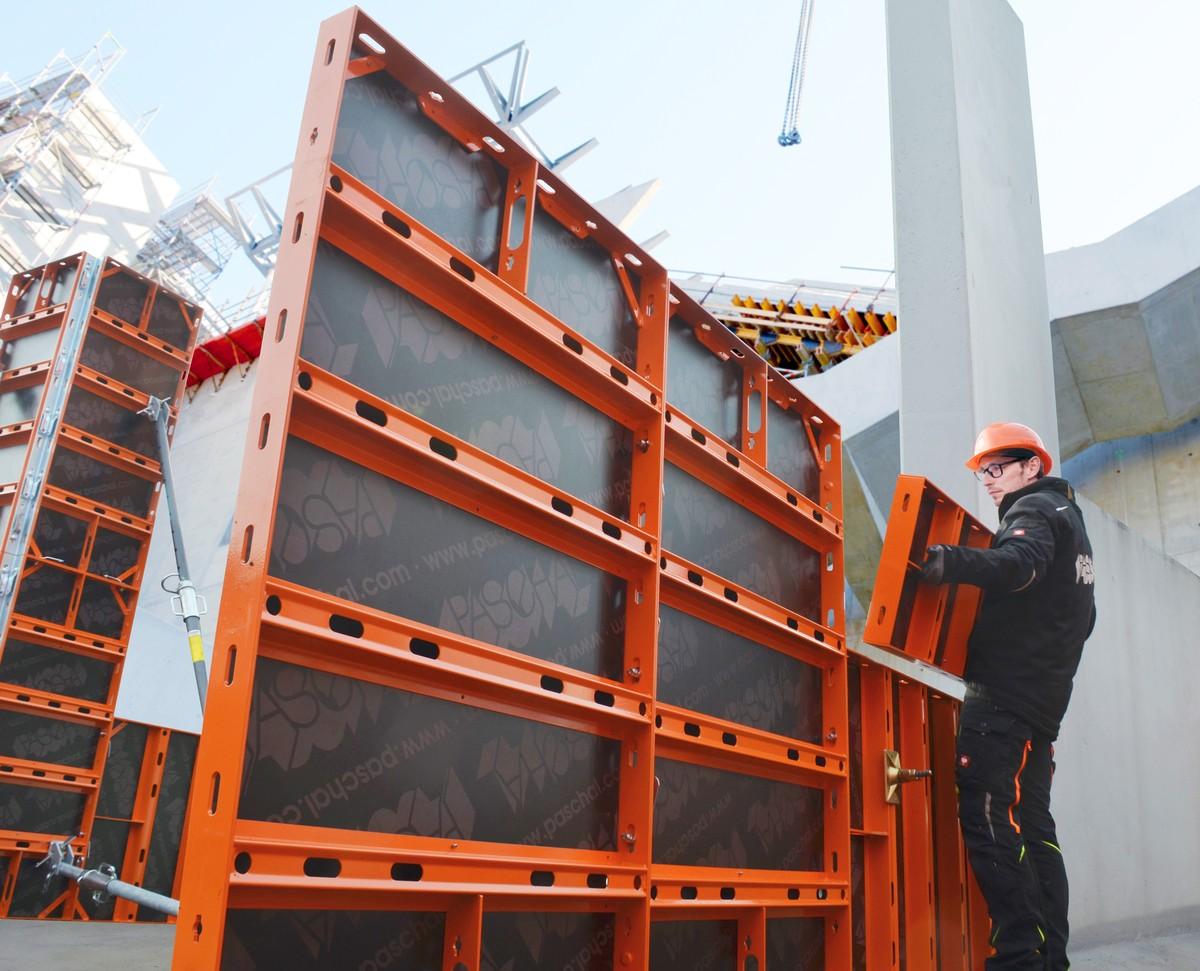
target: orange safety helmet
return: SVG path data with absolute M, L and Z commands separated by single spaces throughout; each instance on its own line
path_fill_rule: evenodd
M 967 468 L 973 471 L 977 470 L 985 456 L 993 453 L 1020 450 L 1030 451 L 1037 455 L 1041 461 L 1043 474 L 1049 474 L 1052 467 L 1052 460 L 1040 436 L 1031 427 L 1015 422 L 998 422 L 987 425 L 979 434 L 975 444 L 975 454 L 965 463 Z

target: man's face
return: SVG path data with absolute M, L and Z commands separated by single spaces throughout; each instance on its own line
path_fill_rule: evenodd
M 999 506 L 1006 495 L 1024 487 L 1037 479 L 1041 461 L 1035 457 L 1028 459 L 1016 459 L 1002 453 L 992 453 L 982 458 L 979 468 L 984 486 L 995 505 Z M 991 475 L 996 471 L 1000 471 L 998 476 Z

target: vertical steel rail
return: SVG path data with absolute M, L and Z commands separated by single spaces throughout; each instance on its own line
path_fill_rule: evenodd
M 149 851 L 160 798 L 166 758 L 171 732 L 164 728 L 151 728 L 147 734 L 134 801 L 132 817 L 124 857 L 119 872 L 125 882 L 141 887 L 144 882 Z M 137 901 L 121 897 L 114 910 L 113 920 L 118 921 L 134 921 L 137 917 Z
M 70 309 L 64 322 L 51 376 L 45 389 L 34 438 L 12 514 L 0 564 L 0 631 L 7 632 L 36 515 L 41 503 L 42 489 L 55 447 L 58 432 L 93 302 L 100 280 L 101 260 L 84 254 L 71 299 Z
M 939 971 L 969 971 L 967 903 L 967 864 L 957 816 L 957 796 L 955 782 L 955 766 L 956 704 L 949 698 L 931 692 L 929 696 L 929 735 L 931 764 L 933 769 L 932 786 L 933 829 L 938 928 Z
M 930 797 L 931 781 L 925 777 L 903 786 L 901 811 L 906 962 L 907 971 L 934 971 L 937 967 L 937 913 L 933 890 L 934 877 Z M 898 677 L 896 686 L 898 733 L 897 748 L 905 765 L 924 768 L 929 759 L 926 719 L 926 688 Z
M 190 850 L 181 861 L 180 893 L 181 909 L 176 931 L 173 968 L 191 971 L 220 968 L 233 864 L 239 781 L 243 771 L 245 732 L 257 660 L 255 645 L 266 595 L 265 572 L 289 415 L 319 226 L 327 198 L 324 192 L 336 134 L 340 88 L 350 69 L 358 11 L 350 8 L 323 22 L 314 54 L 285 214 L 285 231 L 279 252 L 249 422 L 266 430 L 260 442 L 248 434 L 242 466 L 243 480 L 235 512 L 225 580 L 226 589 L 238 588 L 240 596 L 222 598 L 213 655 L 215 678 L 195 766 L 185 839 Z
M 897 817 L 896 808 L 885 801 L 884 751 L 895 748 L 896 727 L 894 722 L 892 673 L 881 666 L 863 664 L 861 668 L 862 740 L 862 766 L 866 967 L 870 971 L 899 968 L 900 930 L 898 900 Z

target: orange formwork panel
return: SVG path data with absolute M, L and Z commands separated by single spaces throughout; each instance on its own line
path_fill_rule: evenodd
M 668 281 L 667 271 L 364 14 L 352 8 L 320 26 L 255 392 L 186 839 L 174 968 L 358 968 L 374 963 L 471 971 L 508 966 L 595 968 L 851 968 L 850 838 L 839 427 Z
M 98 800 L 103 799 L 106 762 L 117 733 L 113 713 L 129 632 L 145 565 L 156 503 L 159 471 L 153 425 L 138 413 L 152 396 L 171 397 L 179 393 L 200 313 L 193 305 L 115 262 L 81 254 L 15 275 L 4 301 L 0 324 L 0 526 L 4 541 L 0 575 L 0 842 L 11 886 L 0 901 L 0 915 L 85 917 L 96 908 L 65 883 L 55 898 L 40 899 L 42 876 L 31 871 L 52 840 L 73 837 L 96 852 L 112 849 L 108 824 L 96 821 Z
M 111 864 L 121 880 L 169 896 L 174 895 L 177 862 L 197 737 L 189 733 L 121 720 L 114 721 L 86 852 L 89 867 Z M 0 855 L 0 916 L 29 918 L 62 911 L 63 894 L 73 888 L 67 880 L 56 879 L 47 884 L 44 870 L 34 869 L 44 854 L 41 850 L 26 849 Z M 161 922 L 169 919 L 164 915 L 116 898 L 101 902 L 84 893 L 77 901 L 87 919 Z
M 941 543 L 987 548 L 993 534 L 923 477 L 909 475 L 898 476 L 863 638 L 867 643 L 890 649 L 961 677 L 965 665 L 967 641 L 981 602 L 979 588 L 958 584 L 932 585 L 919 583 L 918 571 L 928 546 Z
M 933 777 L 904 787 L 895 854 L 900 869 L 898 888 L 902 905 L 900 945 L 909 967 L 931 967 L 946 971 L 979 967 L 988 953 L 988 912 L 967 865 L 957 819 L 954 756 L 958 703 L 940 692 L 913 683 L 893 673 L 894 689 L 895 747 L 906 767 L 932 767 Z M 993 534 L 928 481 L 920 476 L 900 475 L 897 484 L 863 636 L 864 641 L 920 661 L 961 678 L 966 661 L 968 639 L 980 606 L 981 590 L 968 585 L 930 585 L 919 582 L 918 571 L 928 546 L 939 543 L 987 547 Z
M 852 655 L 849 663 L 851 840 L 852 844 L 853 968 L 857 971 L 887 971 L 900 968 L 924 968 L 939 971 L 977 971 L 988 953 L 988 914 L 966 862 L 957 816 L 957 797 L 954 781 L 954 749 L 958 704 L 954 699 L 871 660 Z M 892 750 L 906 769 L 932 769 L 932 776 L 900 785 L 892 803 L 887 802 L 883 753 Z

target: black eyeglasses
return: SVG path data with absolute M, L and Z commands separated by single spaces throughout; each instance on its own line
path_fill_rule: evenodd
M 999 478 L 1003 473 L 1004 469 L 1010 465 L 1025 461 L 1025 459 L 1012 459 L 1005 462 L 994 462 L 980 468 L 974 472 L 975 477 L 980 481 L 985 481 L 986 477 Z

